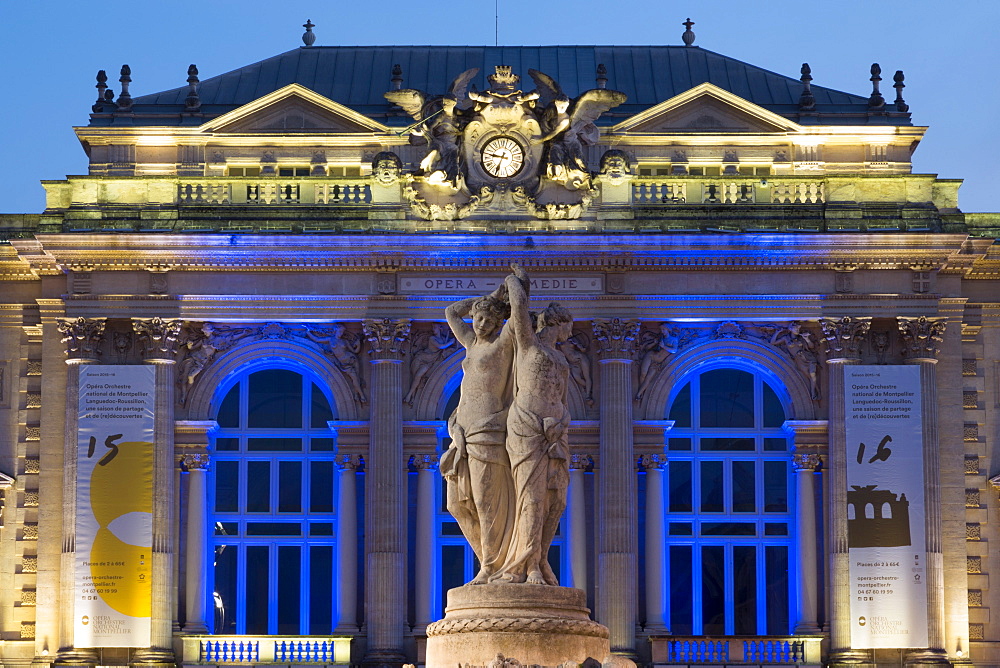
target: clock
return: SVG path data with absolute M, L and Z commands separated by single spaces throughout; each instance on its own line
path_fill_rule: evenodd
M 520 144 L 508 136 L 498 136 L 489 140 L 482 148 L 482 165 L 486 172 L 492 176 L 499 178 L 509 178 L 519 173 L 524 165 L 524 152 Z

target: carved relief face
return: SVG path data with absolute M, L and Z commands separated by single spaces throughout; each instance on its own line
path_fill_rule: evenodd
M 373 175 L 376 181 L 381 184 L 386 186 L 391 185 L 397 182 L 400 176 L 401 171 L 398 165 L 394 160 L 387 158 L 383 158 L 377 162 L 373 171 Z

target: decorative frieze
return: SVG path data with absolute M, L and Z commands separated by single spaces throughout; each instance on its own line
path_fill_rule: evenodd
M 410 319 L 393 320 L 389 318 L 381 319 L 367 319 L 363 321 L 363 333 L 369 345 L 368 350 L 370 356 L 377 360 L 399 360 L 406 354 L 412 323 Z
M 639 333 L 639 321 L 614 318 L 609 320 L 603 319 L 593 319 L 592 324 L 595 348 L 601 359 L 632 359 L 636 352 L 636 339 Z
M 981 541 L 981 525 L 978 523 L 966 523 L 966 537 L 967 541 Z
M 967 574 L 982 574 L 982 557 L 978 556 L 967 556 Z
M 963 408 L 969 410 L 973 410 L 978 408 L 978 391 L 963 391 Z
M 828 358 L 859 358 L 861 353 L 861 347 L 870 328 L 872 318 L 853 318 L 849 316 L 845 316 L 837 320 L 829 319 L 819 319 L 825 341 Z
M 37 557 L 33 556 L 23 555 L 21 562 L 21 573 L 37 573 Z
M 947 323 L 944 318 L 928 318 L 924 316 L 914 318 L 896 317 L 897 323 L 903 344 L 903 353 L 905 358 L 923 358 L 936 359 L 940 350 L 939 346 L 943 339 Z
M 145 359 L 158 359 L 173 360 L 176 356 L 183 323 L 181 320 L 165 320 L 159 317 L 151 318 L 132 318 L 132 328 L 139 340 Z
M 66 347 L 66 354 L 69 359 L 98 359 L 100 355 L 100 348 L 103 341 L 107 318 L 89 318 L 79 317 L 75 319 L 56 319 L 58 331 L 63 335 L 61 341 Z

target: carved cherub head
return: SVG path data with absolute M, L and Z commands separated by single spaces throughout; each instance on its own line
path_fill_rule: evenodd
M 400 159 L 394 152 L 380 152 L 374 156 L 372 164 L 372 172 L 374 180 L 383 185 L 389 186 L 394 184 L 398 181 L 402 171 L 402 164 Z

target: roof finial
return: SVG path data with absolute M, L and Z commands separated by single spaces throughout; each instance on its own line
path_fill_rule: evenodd
M 909 106 L 905 102 L 902 96 L 902 90 L 905 86 L 904 81 L 904 74 L 902 70 L 897 70 L 893 77 L 894 83 L 893 87 L 896 89 L 896 97 L 895 102 L 896 110 L 900 112 L 906 112 L 909 110 Z
M 686 29 L 682 36 L 682 40 L 685 46 L 692 46 L 695 40 L 695 33 L 690 29 L 694 24 L 689 17 L 686 21 L 682 23 Z
M 601 89 L 605 89 L 608 81 L 607 74 L 607 67 L 602 63 L 598 65 L 596 71 L 596 82 L 597 88 Z
M 800 97 L 799 104 L 800 111 L 811 111 L 815 109 L 815 98 L 811 90 L 811 82 L 813 78 L 811 75 L 811 69 L 808 63 L 803 63 L 800 70 L 801 74 L 800 79 L 803 85 L 803 90 Z
M 392 76 L 391 81 L 391 90 L 400 90 L 402 86 L 403 80 L 402 74 L 403 74 L 402 68 L 400 64 L 394 64 L 391 71 Z
M 97 82 L 96 87 L 98 90 L 98 94 L 96 102 L 92 107 L 93 112 L 100 113 L 103 111 L 102 106 L 105 100 L 104 95 L 105 91 L 107 88 L 107 76 L 105 70 L 99 70 L 96 77 Z
M 122 88 L 118 98 L 118 107 L 120 111 L 130 111 L 132 107 L 132 99 L 129 92 L 129 85 L 131 81 L 131 71 L 129 65 L 124 64 L 120 71 L 121 76 L 119 80 L 122 84 Z
M 185 100 L 185 111 L 193 112 L 199 110 L 201 105 L 200 99 L 198 95 L 198 87 L 199 81 L 198 74 L 198 70 L 195 64 L 191 64 L 188 69 L 188 76 L 187 80 L 189 87 L 188 95 Z
M 312 24 L 311 20 L 307 18 L 307 23 L 302 25 L 306 29 L 304 34 L 302 36 L 302 40 L 306 47 L 312 46 L 316 39 L 316 35 L 312 32 L 312 28 L 316 25 Z
M 882 79 L 880 75 L 881 69 L 878 63 L 873 63 L 870 70 L 871 74 L 870 80 L 873 86 L 873 90 L 868 102 L 868 107 L 869 111 L 880 111 L 884 109 L 885 105 L 885 101 L 879 90 L 879 83 Z

